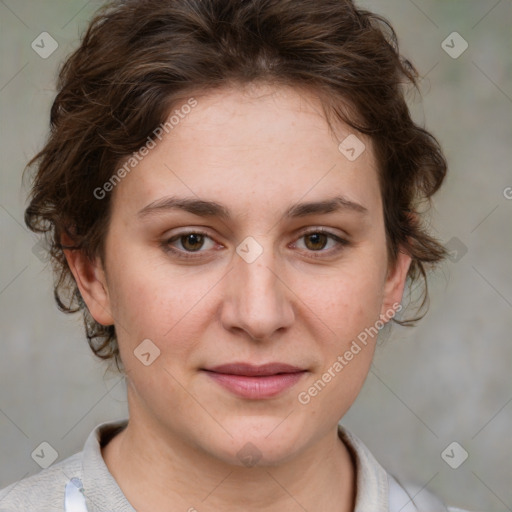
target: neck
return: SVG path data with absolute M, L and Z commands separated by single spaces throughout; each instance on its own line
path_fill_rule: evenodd
M 318 441 L 292 460 L 277 465 L 262 467 L 244 467 L 227 464 L 194 446 L 183 444 L 182 439 L 162 428 L 147 421 L 140 415 L 132 413 L 127 427 L 102 448 L 102 455 L 109 470 L 130 503 L 139 512 L 147 512 L 155 510 L 201 512 L 222 510 L 228 512 L 242 510 L 249 512 L 289 512 L 300 510 L 319 510 L 327 512 L 353 512 L 355 499 L 355 470 L 350 452 L 338 436 L 337 429 Z

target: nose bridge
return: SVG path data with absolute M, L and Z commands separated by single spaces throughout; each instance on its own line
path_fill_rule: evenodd
M 262 339 L 270 337 L 274 331 L 280 328 L 289 326 L 293 320 L 293 312 L 287 296 L 286 288 L 280 278 L 277 270 L 280 266 L 276 261 L 270 238 L 265 238 L 259 237 L 257 242 L 253 237 L 249 237 L 239 244 L 235 258 L 235 267 L 229 275 L 231 282 L 229 298 L 230 302 L 228 309 L 231 313 L 227 319 L 231 326 L 243 329 L 254 338 Z

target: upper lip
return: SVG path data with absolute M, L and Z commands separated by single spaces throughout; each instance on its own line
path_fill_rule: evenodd
M 283 373 L 295 373 L 305 371 L 303 368 L 298 367 L 288 364 L 276 362 L 264 364 L 258 366 L 240 362 L 236 362 L 215 366 L 216 367 L 205 368 L 205 370 L 217 373 L 245 376 L 268 376 Z

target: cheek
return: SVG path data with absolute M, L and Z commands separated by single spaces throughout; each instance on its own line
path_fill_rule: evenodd
M 379 280 L 382 274 L 375 266 L 372 270 L 369 266 L 366 273 L 354 275 L 346 274 L 335 280 L 331 280 L 323 293 L 317 292 L 310 301 L 308 305 L 317 315 L 315 332 L 326 332 L 325 338 L 316 335 L 314 349 L 320 357 L 316 371 L 299 391 L 298 402 L 307 414 L 320 418 L 327 424 L 342 417 L 350 407 L 358 395 L 367 376 L 372 362 L 378 333 L 375 329 L 375 322 L 379 319 L 380 307 L 380 296 Z
M 125 345 L 133 349 L 144 339 L 149 338 L 158 346 L 163 353 L 171 351 L 174 358 L 179 359 L 181 355 L 192 351 L 199 340 L 198 331 L 204 323 L 205 309 L 209 295 L 218 280 L 218 276 L 211 273 L 191 273 L 189 269 L 179 269 L 139 257 L 134 253 L 133 257 L 124 257 L 121 264 L 112 272 L 112 281 L 108 286 L 112 289 L 111 301 L 114 317 L 120 327 L 119 334 L 120 346 Z
M 361 259 L 361 264 L 330 275 L 302 281 L 302 299 L 304 303 L 318 318 L 331 333 L 332 337 L 334 333 L 338 334 L 343 343 L 355 337 L 369 325 L 373 325 L 379 317 L 383 294 L 384 270 L 372 260 L 365 261 Z

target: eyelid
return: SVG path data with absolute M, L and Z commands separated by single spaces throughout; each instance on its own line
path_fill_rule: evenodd
M 295 234 L 296 237 L 300 237 L 312 233 L 321 233 L 342 239 L 347 239 L 344 241 L 348 241 L 350 237 L 347 233 L 344 232 L 338 233 L 334 231 L 334 228 L 330 228 L 322 226 L 309 226 L 298 230 Z

